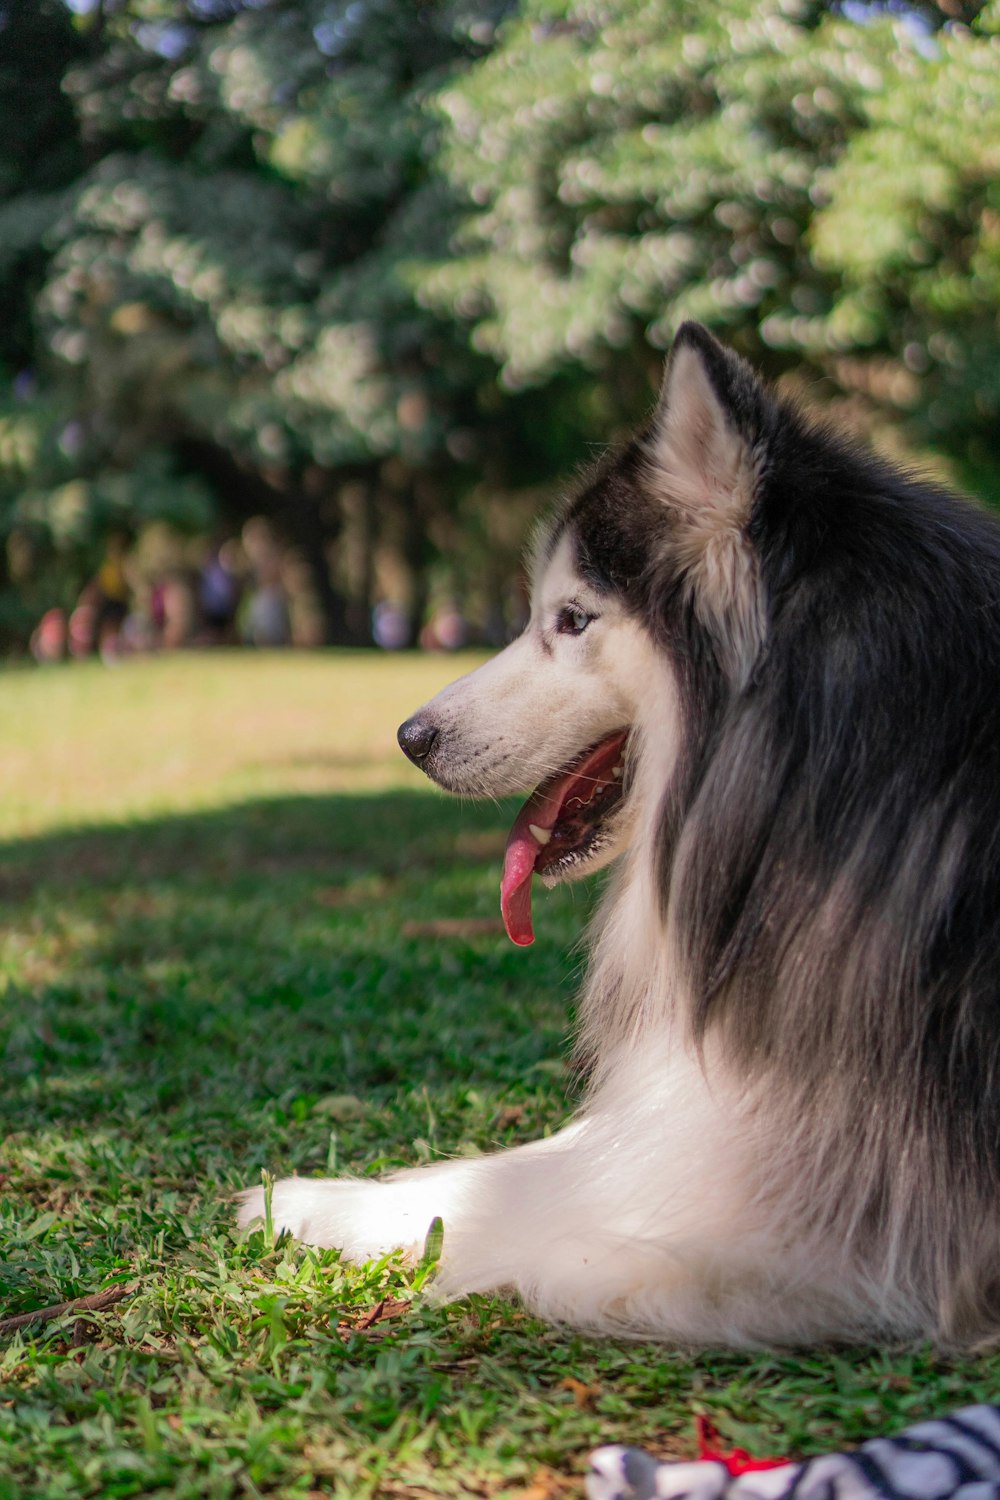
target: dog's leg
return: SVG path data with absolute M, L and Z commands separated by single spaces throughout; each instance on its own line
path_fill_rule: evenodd
M 751 1234 L 746 1194 L 753 1191 L 739 1122 L 706 1084 L 699 1066 L 676 1056 L 663 1068 L 620 1076 L 594 1100 L 586 1113 L 551 1138 L 484 1157 L 449 1161 L 402 1172 L 380 1181 L 287 1179 L 275 1185 L 272 1203 L 273 1223 L 309 1243 L 340 1248 L 347 1258 L 359 1262 L 399 1248 L 411 1258 L 419 1254 L 433 1220 L 440 1215 L 444 1225 L 443 1252 L 434 1287 L 444 1298 L 511 1287 L 543 1315 L 595 1328 L 625 1329 L 700 1339 L 720 1336 L 724 1332 L 714 1311 L 734 1260 L 743 1256 L 746 1242 L 732 1234 L 735 1223 Z M 243 1195 L 239 1221 L 245 1226 L 264 1211 L 261 1188 Z
M 380 1181 L 289 1179 L 274 1185 L 272 1204 L 273 1223 L 309 1243 L 340 1248 L 346 1258 L 358 1263 L 399 1248 L 411 1259 L 418 1256 L 435 1216 L 444 1220 L 444 1243 L 434 1291 L 443 1298 L 510 1288 L 544 1316 L 583 1326 L 709 1338 L 722 1331 L 706 1310 L 720 1277 L 719 1256 L 732 1246 L 731 1223 L 740 1219 L 729 1184 L 716 1175 L 714 1205 L 698 1189 L 703 1170 L 681 1121 L 677 1152 L 669 1147 L 670 1122 L 662 1108 L 637 1112 L 624 1150 L 620 1123 L 604 1114 L 583 1117 L 549 1139 L 479 1158 L 455 1160 L 405 1171 Z M 261 1188 L 243 1194 L 240 1223 L 247 1225 L 264 1211 Z M 733 1216 L 723 1237 L 716 1233 L 719 1206 Z
M 574 1123 L 550 1138 L 489 1156 L 453 1160 L 400 1172 L 382 1180 L 289 1178 L 275 1183 L 272 1194 L 272 1214 L 275 1228 L 287 1230 L 297 1238 L 314 1245 L 339 1248 L 347 1259 L 361 1262 L 398 1248 L 411 1258 L 420 1252 L 435 1217 L 444 1220 L 448 1259 L 453 1259 L 453 1241 L 463 1237 L 463 1227 L 471 1218 L 502 1221 L 508 1216 L 503 1201 L 510 1195 L 517 1196 L 516 1184 L 526 1172 L 537 1178 L 537 1163 L 545 1157 L 553 1157 L 553 1168 L 582 1128 Z M 264 1215 L 264 1189 L 252 1188 L 240 1195 L 239 1224 L 244 1228 Z M 497 1225 L 487 1231 L 492 1241 Z
M 397 1248 L 418 1257 L 435 1216 L 444 1220 L 443 1252 L 434 1287 L 442 1298 L 509 1288 L 545 1317 L 595 1329 L 727 1344 L 821 1338 L 871 1326 L 872 1304 L 822 1243 L 803 1248 L 803 1227 L 791 1233 L 787 1210 L 800 1214 L 802 1194 L 774 1138 L 763 1139 L 719 1073 L 710 1087 L 699 1063 L 674 1054 L 666 1064 L 623 1071 L 599 1092 L 584 1115 L 551 1138 L 484 1157 L 449 1161 L 402 1172 L 380 1181 L 292 1179 L 274 1185 L 273 1223 L 309 1243 L 340 1248 L 347 1259 L 360 1262 Z M 245 1226 L 263 1213 L 263 1193 L 258 1187 L 243 1195 L 239 1221 Z M 781 1188 L 777 1199 L 761 1183 Z M 905 1311 L 897 1326 L 908 1331 Z

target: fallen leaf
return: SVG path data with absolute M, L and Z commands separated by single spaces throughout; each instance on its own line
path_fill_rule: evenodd
M 600 1385 L 589 1385 L 573 1377 L 565 1377 L 556 1388 L 570 1391 L 573 1395 L 576 1406 L 582 1409 L 592 1409 L 595 1402 L 601 1393 Z
M 367 1331 L 378 1323 L 403 1316 L 413 1304 L 408 1300 L 397 1299 L 387 1296 L 381 1300 L 359 1318 L 352 1325 L 348 1325 L 354 1331 Z
M 502 1130 L 522 1125 L 524 1121 L 525 1111 L 524 1106 L 516 1105 L 503 1108 L 497 1115 L 492 1123 L 493 1129 Z

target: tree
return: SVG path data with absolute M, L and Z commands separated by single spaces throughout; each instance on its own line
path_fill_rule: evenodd
M 607 408 L 634 417 L 649 396 L 657 362 L 646 354 L 647 381 L 638 393 L 628 372 L 643 368 L 644 351 L 668 346 L 674 328 L 686 317 L 702 319 L 775 376 L 795 366 L 843 394 L 861 391 L 895 416 L 912 416 L 912 435 L 997 476 L 997 164 L 1000 145 L 996 7 L 822 5 L 803 0 L 733 0 L 692 9 L 684 0 L 528 0 L 505 26 L 499 46 L 438 96 L 445 123 L 444 162 L 469 207 L 457 252 L 425 266 L 421 290 L 430 304 L 466 316 L 475 346 L 493 354 L 508 388 L 544 385 L 558 370 L 588 368 L 607 390 Z
M 448 445 L 455 423 L 467 428 L 476 383 L 487 379 L 486 361 L 471 353 L 448 321 L 417 306 L 402 267 L 437 238 L 449 206 L 432 169 L 437 120 L 422 105 L 429 86 L 488 44 L 501 3 L 428 3 L 411 9 L 376 0 L 360 5 L 281 0 L 262 5 L 127 1 L 90 18 L 101 31 L 62 77 L 89 165 L 47 203 L 44 225 L 33 190 L 13 193 L 0 224 L 38 222 L 42 231 L 31 246 L 44 270 L 32 304 L 41 382 L 30 420 L 53 410 L 78 433 L 77 466 L 88 474 L 132 472 L 140 454 L 153 450 L 207 478 L 225 509 L 237 517 L 248 499 L 277 516 L 311 562 L 331 639 L 345 632 L 344 610 L 330 575 L 327 556 L 343 522 L 337 491 L 346 480 L 362 480 L 379 491 L 379 514 L 398 511 L 418 614 L 430 516 L 454 503 L 455 485 Z M 408 524 L 418 504 L 424 520 Z
M 968 486 L 996 497 L 1000 470 L 1000 4 L 986 7 L 970 27 L 955 26 L 923 38 L 916 55 L 897 54 L 891 86 L 869 102 L 865 131 L 854 138 L 824 182 L 824 200 L 811 228 L 810 245 L 817 264 L 837 287 L 822 329 L 803 331 L 796 343 L 808 351 L 818 334 L 833 350 L 859 351 L 871 372 L 889 368 L 888 404 L 905 413 L 914 440 L 953 455 Z
M 981 489 L 1000 469 L 998 8 L 950 0 L 706 0 L 414 0 L 100 0 L 72 15 L 61 0 L 0 0 L 0 525 L 17 578 L 0 582 L 0 632 L 21 639 L 46 597 L 70 595 L 94 560 L 104 528 L 161 514 L 198 528 L 213 505 L 230 524 L 266 511 L 308 559 L 331 641 L 365 635 L 379 555 L 393 554 L 416 636 L 436 574 L 496 619 L 537 492 L 648 407 L 673 330 L 684 317 L 701 318 L 772 374 L 809 384 L 868 425 L 905 422 L 911 447 L 936 449 Z

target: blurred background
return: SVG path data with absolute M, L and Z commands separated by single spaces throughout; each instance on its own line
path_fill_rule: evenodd
M 702 320 L 771 375 L 889 450 L 990 499 L 1000 492 L 1000 4 L 907 0 L 287 0 L 0 0 L 0 649 L 7 656 L 117 655 L 187 644 L 457 646 L 501 643 L 524 617 L 518 558 L 533 516 L 585 460 L 648 410 L 673 329 L 687 316 Z

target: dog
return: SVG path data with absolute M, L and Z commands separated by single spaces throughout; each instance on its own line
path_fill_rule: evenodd
M 532 941 L 531 890 L 615 865 L 590 933 L 589 965 L 580 1003 L 580 1051 L 592 1064 L 586 1099 L 574 1120 L 549 1138 L 482 1157 L 439 1162 L 375 1181 L 284 1180 L 273 1187 L 274 1224 L 358 1262 L 398 1247 L 417 1255 L 436 1215 L 445 1223 L 437 1292 L 446 1297 L 511 1288 L 538 1314 L 595 1331 L 728 1346 L 929 1339 L 955 1349 L 997 1338 L 1000 1313 L 1000 524 L 981 508 L 872 455 L 774 393 L 743 360 L 696 324 L 679 329 L 650 421 L 579 483 L 535 546 L 530 624 L 506 650 L 438 694 L 399 729 L 400 746 L 443 789 L 472 796 L 531 791 L 509 834 L 501 885 L 503 918 L 515 944 Z M 243 1195 L 242 1224 L 262 1213 L 261 1188 Z

